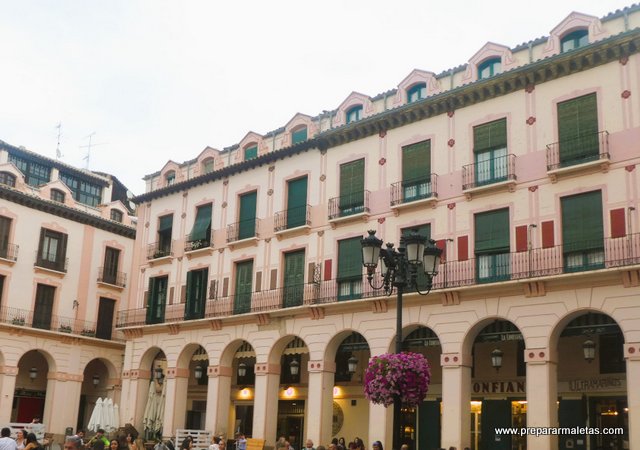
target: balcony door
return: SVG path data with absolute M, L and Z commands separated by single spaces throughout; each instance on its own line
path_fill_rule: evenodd
M 165 276 L 161 277 L 150 278 L 149 283 L 149 289 L 148 293 L 149 297 L 148 301 L 146 323 L 151 324 L 164 323 L 165 309 L 167 297 L 168 277 Z
M 234 314 L 240 314 L 250 312 L 251 308 L 252 281 L 253 275 L 253 260 L 247 261 L 236 263 L 236 276 L 235 291 Z
M 11 227 L 12 219 L 8 218 L 9 217 L 0 216 L 0 258 L 7 258 L 7 256 L 10 256 L 8 248 L 9 246 L 9 236 Z
M 287 213 L 287 229 L 293 228 L 305 225 L 306 221 L 307 188 L 308 181 L 307 177 L 303 177 L 288 182 Z
M 104 269 L 103 278 L 105 283 L 113 284 L 113 285 L 117 284 L 117 280 L 119 264 L 120 250 L 110 247 L 106 247 L 105 252 L 104 265 Z
M 205 269 L 189 271 L 187 274 L 186 295 L 186 304 L 185 319 L 189 320 L 196 319 L 200 319 L 204 317 L 208 276 L 208 270 L 206 267 Z
M 35 305 L 33 316 L 33 321 L 32 326 L 35 328 L 49 330 L 51 327 L 53 308 L 55 293 L 55 287 L 41 284 L 38 284 L 37 287 Z
M 98 315 L 96 329 L 96 337 L 102 339 L 110 340 L 112 335 L 114 313 L 115 311 L 115 300 L 101 297 L 99 303 Z
M 304 280 L 304 274 L 305 252 L 303 250 L 294 252 L 286 253 L 284 257 L 285 266 L 284 271 L 284 296 L 283 307 L 301 306 L 303 302 Z
M 257 192 L 255 191 L 240 196 L 239 220 L 238 229 L 238 239 L 240 240 L 250 238 L 256 236 L 256 216 L 257 196 Z

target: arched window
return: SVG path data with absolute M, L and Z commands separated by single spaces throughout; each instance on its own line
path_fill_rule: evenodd
M 176 175 L 175 171 L 168 171 L 165 177 L 167 187 L 168 186 L 172 185 L 175 183 Z
M 123 221 L 123 213 L 119 210 L 115 209 L 111 209 L 110 212 L 110 219 L 114 221 L 122 223 Z
M 210 173 L 214 171 L 214 158 L 206 158 L 202 163 L 202 173 L 205 174 Z
M 479 65 L 478 70 L 478 79 L 485 79 L 491 77 L 500 73 L 501 71 L 501 58 L 497 57 L 496 58 L 492 58 L 485 61 Z
M 257 158 L 258 154 L 258 146 L 254 144 L 255 145 L 250 145 L 244 148 L 244 159 L 245 161 Z
M 0 172 L 0 184 L 6 185 L 11 187 L 15 187 L 16 177 L 12 174 L 8 172 Z
M 410 103 L 426 98 L 426 83 L 418 83 L 411 87 L 407 92 L 407 97 L 408 103 Z
M 588 29 L 581 29 L 572 32 L 564 36 L 561 40 L 561 52 L 565 52 L 579 48 L 584 46 L 589 43 L 588 36 Z
M 64 203 L 65 201 L 65 194 L 63 191 L 56 189 L 52 189 L 50 193 L 50 199 L 53 201 L 60 203 Z
M 346 115 L 346 123 L 348 124 L 355 121 L 359 120 L 362 118 L 363 106 L 361 105 L 357 105 L 347 110 Z
M 306 126 L 302 126 L 293 131 L 292 132 L 292 145 L 294 145 L 298 143 L 306 141 L 308 137 L 307 132 L 307 128 Z

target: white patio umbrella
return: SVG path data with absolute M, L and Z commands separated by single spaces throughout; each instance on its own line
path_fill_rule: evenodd
M 154 424 L 154 431 L 159 432 L 163 428 L 163 424 L 165 407 L 165 401 L 166 393 L 165 395 L 166 388 L 166 384 L 163 384 L 161 395 L 156 397 L 157 406 Z
M 95 405 L 93 410 L 88 424 L 86 428 L 95 432 L 99 428 L 101 428 L 103 420 L 102 416 L 103 406 L 103 400 L 100 398 L 98 398 Z
M 112 399 L 108 398 L 105 402 L 103 402 L 105 410 L 105 423 L 104 425 L 105 431 L 110 432 L 115 429 L 114 424 L 115 420 L 114 415 L 114 408 Z
M 146 430 L 154 431 L 154 423 L 156 416 L 158 403 L 157 398 L 158 396 L 156 392 L 155 386 L 155 382 L 152 380 L 150 383 L 148 395 L 143 418 L 143 425 Z
M 114 404 L 114 422 L 113 424 L 115 429 L 119 429 L 120 427 L 120 420 L 119 422 L 120 417 L 119 410 L 119 406 L 116 404 Z

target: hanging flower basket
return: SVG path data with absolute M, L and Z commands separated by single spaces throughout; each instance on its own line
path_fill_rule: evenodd
M 371 359 L 365 373 L 365 379 L 364 390 L 366 398 L 373 403 L 388 406 L 394 403 L 394 395 L 399 395 L 403 405 L 411 407 L 418 406 L 424 399 L 428 390 L 431 376 L 429 363 L 423 355 L 418 353 L 405 352 L 398 354 L 383 354 Z

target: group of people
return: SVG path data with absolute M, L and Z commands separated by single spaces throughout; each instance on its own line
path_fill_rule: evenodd
M 14 440 L 11 436 L 11 429 L 7 427 L 0 429 L 0 450 L 40 450 L 44 447 L 38 442 L 37 437 L 34 432 L 26 432 L 23 430 L 18 430 Z
M 345 438 L 341 437 L 342 438 L 333 438 L 331 442 L 327 446 L 321 445 L 314 447 L 314 443 L 311 439 L 307 439 L 302 450 L 367 450 L 362 439 L 358 437 L 355 438 L 347 444 Z M 295 450 L 289 441 L 283 436 L 281 436 L 276 443 L 275 450 Z M 383 445 L 380 441 L 374 441 L 372 445 L 372 450 L 384 450 Z M 404 445 L 401 450 L 409 450 L 408 446 Z

